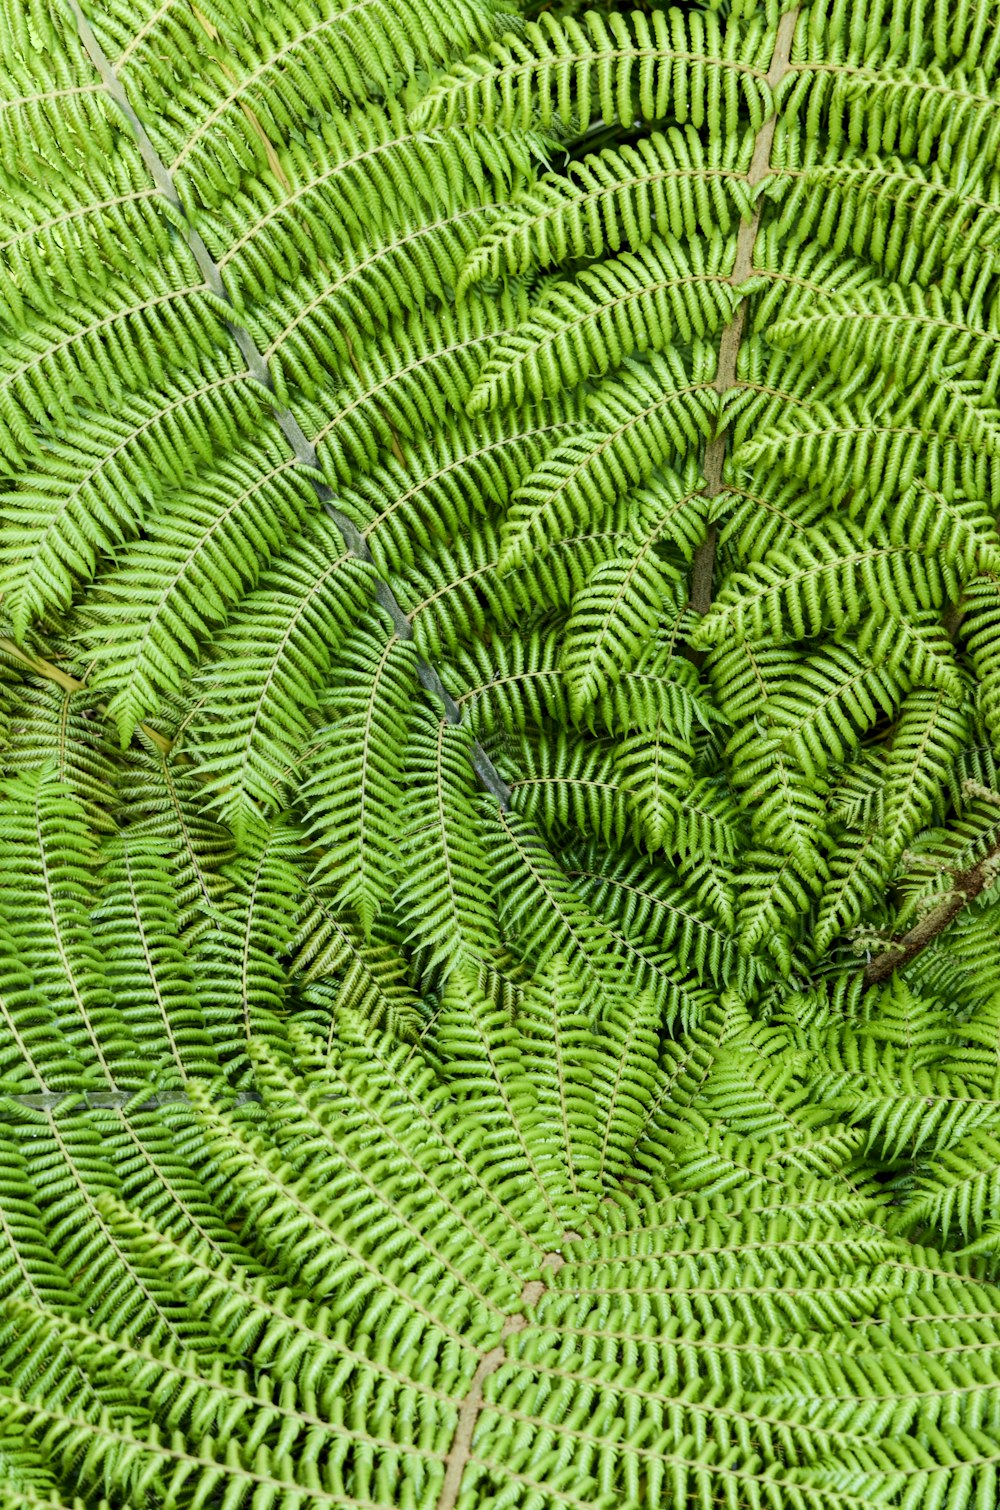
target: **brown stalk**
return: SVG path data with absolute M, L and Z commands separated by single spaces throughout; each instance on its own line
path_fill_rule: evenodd
M 689 606 L 699 615 L 707 614 L 711 605 L 717 534 L 717 527 L 712 524 L 693 558 Z M 738 358 L 747 309 L 747 299 L 743 298 L 722 335 L 714 388 L 723 395 L 736 384 Z M 750 277 L 753 267 L 753 253 L 761 217 L 762 201 L 759 201 L 751 220 L 740 222 L 734 266 L 728 282 L 738 287 Z M 773 92 L 790 70 L 790 54 L 799 9 L 793 9 L 782 16 L 766 81 Z M 725 427 L 709 443 L 706 449 L 704 467 L 706 483 L 704 495 L 711 499 L 723 490 L 723 472 L 729 428 Z M 767 176 L 770 168 L 770 155 L 777 117 L 774 113 L 763 125 L 756 138 L 751 163 L 744 180 L 753 189 Z
M 465 1469 L 470 1459 L 473 1437 L 483 1403 L 484 1386 L 487 1378 L 499 1368 L 507 1356 L 504 1340 L 527 1326 L 528 1318 L 524 1310 L 506 1317 L 498 1343 L 483 1355 L 460 1408 L 454 1436 L 445 1461 L 446 1472 L 436 1510 L 454 1510 Z M 527 1282 L 522 1292 L 521 1304 L 525 1309 L 536 1304 L 546 1289 L 545 1279 Z M 559 1252 L 550 1252 L 543 1258 L 540 1269 L 555 1274 L 566 1262 Z M 565 1232 L 564 1242 L 579 1237 L 575 1232 Z
M 891 941 L 886 949 L 867 963 L 863 978 L 866 986 L 876 985 L 885 981 L 897 970 L 905 967 L 951 924 L 961 911 L 972 902 L 997 879 L 1000 848 L 1000 841 L 983 858 L 967 868 L 952 874 L 952 889 L 911 929 L 900 938 Z

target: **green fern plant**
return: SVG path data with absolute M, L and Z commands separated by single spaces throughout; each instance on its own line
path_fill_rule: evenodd
M 762 1034 L 731 995 L 691 1034 L 661 1050 L 649 998 L 594 1019 L 582 1011 L 573 973 L 559 960 L 526 994 L 516 1027 L 460 974 L 439 1013 L 427 1051 L 389 1045 L 342 1019 L 335 1047 L 295 1030 L 292 1068 L 260 1043 L 252 1051 L 261 1101 L 236 1106 L 219 1081 L 200 1080 L 190 1102 L 85 1114 L 71 1096 L 36 1117 L 26 1143 L 3 1137 L 4 1183 L 18 1190 L 7 1272 L 31 1285 L 7 1284 L 2 1323 L 4 1492 L 10 1503 L 480 1506 L 516 1503 L 650 1506 L 718 1499 L 738 1506 L 963 1503 L 996 1483 L 996 1340 L 980 1318 L 998 1303 L 983 1257 L 945 1259 L 888 1230 L 886 1198 L 865 1173 L 861 1132 L 801 1097 L 808 1060 L 783 1031 Z M 67 1277 L 92 1252 L 86 1287 Z M 981 1360 L 971 1369 L 963 1358 L 980 1335 Z
M 554 393 L 589 378 L 598 403 L 634 369 L 667 397 L 657 353 L 699 349 L 722 321 L 710 376 L 716 402 L 706 441 L 674 432 L 671 449 L 616 426 L 552 452 L 507 515 L 501 569 L 565 528 L 564 501 L 572 500 L 574 526 L 639 479 L 638 462 L 671 476 L 695 465 L 703 523 L 675 545 L 688 560 L 689 603 L 702 617 L 680 632 L 700 657 L 733 732 L 725 756 L 727 778 L 748 818 L 745 903 L 737 927 L 746 950 L 766 949 L 781 972 L 809 968 L 856 925 L 890 921 L 884 908 L 903 856 L 926 822 L 948 817 L 947 772 L 990 715 L 991 682 L 966 604 L 982 602 L 995 557 L 994 391 L 988 260 L 988 133 L 966 80 L 981 63 L 982 17 L 924 11 L 858 7 L 735 11 L 727 20 L 695 12 L 542 18 L 436 82 L 416 112 L 421 123 L 487 125 L 516 133 L 539 120 L 562 142 L 584 144 L 593 115 L 634 134 L 648 123 L 677 122 L 621 152 L 612 146 L 553 171 L 495 213 L 492 232 L 466 264 L 461 291 L 488 279 L 545 273 L 528 316 L 484 366 L 469 412 Z M 880 832 L 857 860 L 860 837 L 837 819 L 836 785 L 873 738 L 893 750 L 880 803 Z M 567 639 L 566 672 L 577 685 L 577 718 L 608 680 L 599 625 L 591 649 Z M 647 576 L 634 571 L 614 630 L 620 676 L 633 666 Z M 810 653 L 808 674 L 797 655 L 769 676 L 741 659 L 787 646 Z M 974 192 L 976 222 L 957 221 L 951 196 Z M 659 824 L 646 836 L 650 849 L 671 851 L 669 831 Z M 610 553 L 579 605 L 617 568 Z M 623 446 L 633 457 L 631 473 L 605 464 Z M 652 517 L 673 536 L 662 498 Z
M 998 703 L 996 26 L 989 0 L 840 0 L 508 15 L 487 0 L 308 0 L 0 0 L 0 492 L 0 1504 L 118 1509 L 338 1505 L 425 1507 L 989 1507 L 997 1501 L 999 1151 L 995 1135 L 1000 977 Z

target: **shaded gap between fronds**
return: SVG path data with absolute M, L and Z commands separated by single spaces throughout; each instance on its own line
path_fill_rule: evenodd
M 8 638 L 0 636 L 0 653 L 7 656 L 44 680 L 51 681 L 67 692 L 86 691 L 86 683 L 74 677 L 49 661 L 34 655 Z M 143 722 L 136 727 L 165 755 L 169 753 L 172 741 Z M 99 711 L 106 713 L 105 705 L 97 704 Z
M 79 0 L 63 0 L 75 23 L 81 42 L 101 80 L 107 94 L 125 120 L 159 194 L 171 209 L 170 223 L 181 233 L 210 292 L 233 312 L 225 323 L 244 360 L 249 380 L 269 397 L 273 416 L 293 454 L 295 463 L 306 471 L 317 498 L 338 529 L 349 554 L 375 567 L 370 549 L 352 521 L 333 505 L 334 492 L 323 479 L 316 450 L 290 409 L 276 402 L 270 371 L 249 330 L 238 322 L 234 305 L 219 268 L 202 237 L 185 212 L 171 174 L 156 151 L 152 141 L 80 7 Z M 472 738 L 470 745 L 470 760 L 481 785 L 506 812 L 511 806 L 511 791 L 478 741 Z M 446 722 L 460 726 L 463 712 L 445 688 L 435 667 L 418 658 L 417 671 L 420 684 L 442 707 Z M 412 626 L 388 583 L 378 574 L 375 597 L 389 616 L 399 639 L 413 639 Z

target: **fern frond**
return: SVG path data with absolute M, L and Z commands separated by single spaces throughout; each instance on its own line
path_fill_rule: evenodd
M 952 765 L 967 736 L 968 726 L 966 709 L 943 692 L 918 689 L 908 694 L 897 723 L 885 771 L 885 819 L 884 834 L 887 852 L 893 861 L 901 854 L 912 836 L 941 804 Z
M 530 961 L 534 971 L 543 970 L 556 955 L 568 958 L 579 975 L 584 1009 L 592 1009 L 603 993 L 615 990 L 620 973 L 608 930 L 583 903 L 561 866 L 534 830 L 517 812 L 489 811 L 488 826 L 491 889 L 500 902 L 500 924 L 518 955 Z
M 945 1235 L 955 1226 L 967 1242 L 975 1237 L 986 1222 L 995 1220 L 1000 1198 L 1000 1142 L 980 1126 L 960 1139 L 952 1148 L 941 1151 L 915 1181 L 911 1197 L 899 1212 L 895 1222 L 898 1230 L 907 1231 L 919 1226 L 929 1225 L 939 1228 Z
M 40 78 L 34 54 L 38 37 L 56 38 L 52 15 L 47 6 L 34 4 L 19 11 L 8 8 L 11 46 L 5 49 L 10 71 L 5 73 L 2 103 L 5 123 L 3 163 L 10 175 L 22 175 L 27 165 L 46 163 L 45 144 L 61 137 L 66 115 L 78 127 L 67 139 L 68 168 L 78 170 L 90 155 L 88 143 L 99 157 L 106 158 L 114 153 L 116 135 L 101 87 L 78 43 L 59 26 L 61 46 L 51 46 L 45 72 Z
M 218 1055 L 234 1084 L 242 1084 L 249 1072 L 246 1044 L 251 1033 L 271 1042 L 283 1042 L 282 1022 L 289 979 L 281 961 L 292 945 L 295 920 L 305 883 L 297 862 L 302 836 L 295 828 L 278 820 L 269 825 L 261 825 L 249 836 L 242 855 L 226 864 L 223 877 L 229 883 L 222 905 L 212 908 L 213 928 L 206 928 L 198 940 L 198 956 L 203 965 L 205 983 L 200 994 L 210 1023 L 225 1024 Z
M 979 404 L 957 405 L 942 427 L 940 411 L 950 396 L 943 385 L 933 390 L 933 400 L 919 413 L 920 389 L 914 390 L 905 406 L 888 397 L 866 404 L 860 412 L 842 402 L 836 405 L 818 402 L 787 409 L 780 423 L 740 445 L 734 453 L 733 463 L 766 471 L 778 468 L 803 479 L 824 493 L 853 491 L 857 504 L 869 499 L 879 504 L 886 497 L 910 489 L 922 478 L 931 488 L 950 493 L 958 488 L 968 498 L 979 498 L 992 489 L 992 461 L 997 435 L 996 415 Z
M 844 762 L 866 733 L 881 718 L 891 716 L 908 690 L 905 675 L 895 678 L 845 647 L 827 646 L 821 655 L 804 659 L 797 665 L 795 681 L 767 702 L 769 735 L 812 780 L 827 770 L 830 765 Z
M 331 999 L 330 1018 L 338 1023 L 345 1012 L 366 1020 L 401 1041 L 414 1035 L 420 1020 L 420 1003 L 409 979 L 408 963 L 397 946 L 393 929 L 387 938 L 375 932 L 367 940 L 358 925 L 338 914 L 323 895 L 311 890 L 296 923 L 296 933 L 289 946 L 291 982 L 293 990 L 299 978 L 304 982 L 303 991 L 328 987 Z
M 671 849 L 682 859 L 686 857 L 693 862 L 692 869 L 703 862 L 712 861 L 724 868 L 726 861 L 732 861 L 742 846 L 743 833 L 741 817 L 732 793 L 724 782 L 706 777 L 698 777 L 688 792 L 671 834 Z
M 616 775 L 612 752 L 605 743 L 561 732 L 557 737 L 523 736 L 506 744 L 504 766 L 510 760 L 510 787 L 514 808 L 526 818 L 557 834 L 566 828 L 602 838 L 605 843 L 621 842 L 630 822 L 625 797 Z
M 106 966 L 88 915 L 94 881 L 95 846 L 80 804 L 51 768 L 6 781 L 0 812 L 0 867 L 5 878 L 2 914 L 22 961 L 27 965 L 43 1000 L 49 1005 L 73 1053 L 85 1065 L 90 1085 L 139 1085 L 146 1077 L 137 1042 L 113 1001 Z
M 255 584 L 264 564 L 299 530 L 317 506 L 313 488 L 274 441 L 224 465 L 178 499 L 169 514 L 157 516 L 144 539 L 123 553 L 115 570 L 104 578 L 93 602 L 89 635 L 97 668 L 92 685 L 114 689 L 108 706 L 126 740 L 141 717 L 156 710 L 164 694 L 176 692 L 197 663 L 202 640 L 224 623 L 229 609 Z
M 229 454 L 260 420 L 261 398 L 246 386 L 241 368 L 216 356 L 213 370 L 189 375 L 182 370 L 173 375 L 172 385 L 152 395 L 134 393 L 108 411 L 76 409 L 71 434 L 46 436 L 43 448 L 2 496 L 6 528 L 0 538 L 0 580 L 16 631 L 23 634 L 29 622 L 68 605 L 75 585 L 93 576 L 104 557 L 136 534 L 153 507 L 216 457 Z
M 824 836 L 822 789 L 773 738 L 761 738 L 752 726 L 744 728 L 730 740 L 727 751 L 735 794 L 759 842 L 766 841 L 781 853 L 792 855 L 804 876 L 818 875 L 823 869 L 822 853 Z
M 234 836 L 206 811 L 201 786 L 175 747 L 168 755 L 159 750 L 147 751 L 132 761 L 119 777 L 120 821 L 128 826 L 133 838 L 159 843 L 169 866 L 180 926 L 194 933 L 203 930 L 229 885 L 223 872 L 228 862 L 234 858 Z
M 833 623 L 844 625 L 858 622 L 866 611 L 878 616 L 892 612 L 903 618 L 941 607 L 958 596 L 960 577 L 948 562 L 909 546 L 894 545 L 880 530 L 866 536 L 856 525 L 832 520 L 824 527 L 807 530 L 784 551 L 771 552 L 747 572 L 735 574 L 719 593 L 718 600 L 696 631 L 696 642 L 703 646 L 721 643 L 727 636 L 781 642 L 817 634 Z
M 737 898 L 737 918 L 741 948 L 748 954 L 767 948 L 784 977 L 790 976 L 793 962 L 793 949 L 801 930 L 801 923 L 821 892 L 828 873 L 826 858 L 794 839 L 784 851 L 748 851 L 741 858 L 741 883 Z
M 470 397 L 484 353 L 499 332 L 524 312 L 524 300 L 512 295 L 498 299 L 480 298 L 467 300 L 453 311 L 447 308 L 393 328 L 381 342 L 368 349 L 358 363 L 358 370 L 344 374 L 333 402 L 317 415 L 313 436 L 323 469 L 334 486 L 350 482 L 359 471 L 372 470 L 399 437 L 416 438 L 439 424 L 442 400 L 451 408 L 462 410 Z
M 770 111 L 770 93 L 764 78 L 774 39 L 761 24 L 724 31 L 713 15 L 672 10 L 667 12 L 584 13 L 580 20 L 570 15 L 563 19 L 544 13 L 517 35 L 508 34 L 486 54 L 469 60 L 432 87 L 414 114 L 420 124 L 430 125 L 460 117 L 491 130 L 529 129 L 537 120 L 545 129 L 574 126 L 586 128 L 593 114 L 627 128 L 637 120 L 658 120 L 669 114 L 679 122 L 732 134 L 740 129 L 744 109 L 755 132 Z
M 115 788 L 118 779 L 113 750 L 103 716 L 95 704 L 95 696 L 86 689 L 70 690 L 49 682 L 38 685 L 26 684 L 20 688 L 11 712 L 1 763 L 10 775 L 42 771 L 49 767 L 80 803 L 90 828 L 97 833 L 113 828 L 112 812 L 116 802 Z
M 710 234 L 715 227 L 728 236 L 736 215 L 750 216 L 750 195 L 744 182 L 753 137 L 712 137 L 707 144 L 692 126 L 653 133 L 617 150 L 609 149 L 570 163 L 565 174 L 548 173 L 496 215 L 465 262 L 457 290 L 460 295 L 472 284 L 506 274 L 523 274 L 536 267 L 546 268 L 573 258 L 595 257 L 644 244 L 663 231 L 678 239 Z
M 528 560 L 544 544 L 605 514 L 610 502 L 642 482 L 648 485 L 633 506 L 640 512 L 650 512 L 670 489 L 670 481 L 679 474 L 688 485 L 691 506 L 671 519 L 665 506 L 665 540 L 685 549 L 692 537 L 698 543 L 697 469 L 690 464 L 678 474 L 664 464 L 675 454 L 681 454 L 711 430 L 716 409 L 711 367 L 697 361 L 705 353 L 696 348 L 692 370 L 676 356 L 654 357 L 646 364 L 629 363 L 623 376 L 600 385 L 599 396 L 588 403 L 590 414 L 607 428 L 582 432 L 551 448 L 542 462 L 523 478 L 514 493 L 505 519 L 502 564 L 504 569 Z
M 965 609 L 961 630 L 977 680 L 977 701 L 980 714 L 995 742 L 1000 731 L 1000 659 L 997 654 L 997 625 L 1000 620 L 1000 576 L 994 571 L 974 577 L 967 585 L 965 591 Z
M 212 203 L 212 214 L 198 217 L 206 240 L 239 307 L 265 301 L 320 262 L 333 263 L 352 248 L 361 250 L 383 229 L 415 217 L 422 223 L 516 190 L 530 170 L 533 154 L 532 139 L 443 128 L 431 133 L 408 129 L 397 103 L 388 101 L 347 112 L 333 112 L 299 141 L 293 137 L 282 144 L 279 161 L 284 184 L 277 184 L 269 171 L 246 178 L 235 196 L 230 181 L 215 188 L 207 174 L 196 178 L 197 194 Z
M 850 929 L 866 915 L 879 922 L 885 909 L 883 890 L 893 863 L 887 850 L 884 838 L 876 827 L 865 829 L 849 829 L 838 837 L 829 857 L 829 877 L 823 889 L 816 923 L 815 944 L 817 951 L 826 951 L 837 935 Z
M 216 1154 L 229 1184 L 234 1212 L 270 1265 L 278 1267 L 292 1288 L 306 1290 L 335 1320 L 352 1313 L 362 1319 L 374 1300 L 375 1317 L 394 1304 L 423 1334 L 423 1346 L 437 1349 L 448 1339 L 462 1351 L 475 1348 L 503 1300 L 513 1300 L 510 1276 L 477 1241 L 475 1226 L 435 1212 L 422 1231 L 405 1213 L 405 1195 L 418 1171 L 404 1168 L 386 1193 L 358 1157 L 338 1160 L 327 1146 L 323 1161 L 303 1160 L 301 1146 L 290 1168 L 265 1137 L 239 1129 L 201 1096 L 195 1098 L 209 1148 Z M 354 1222 L 346 1221 L 342 1205 L 331 1197 L 331 1189 L 348 1170 L 365 1189 L 381 1220 L 371 1221 L 371 1205 L 358 1209 Z M 287 1136 L 287 1113 L 299 1110 L 285 1098 L 291 1086 L 276 1063 L 262 1064 L 265 1106 L 274 1113 L 285 1112 L 283 1133 Z M 411 1244 L 405 1266 L 387 1262 L 403 1236 Z M 459 1230 L 465 1240 L 462 1249 L 455 1253 Z M 326 1118 L 315 1118 L 322 1129 Z
M 27 1166 L 28 1175 L 48 1218 L 49 1243 L 55 1263 L 69 1277 L 85 1268 L 91 1284 L 87 1316 L 99 1327 L 111 1318 L 123 1332 L 144 1335 L 153 1345 L 179 1339 L 173 1304 L 164 1275 L 149 1271 L 115 1241 L 101 1203 L 104 1197 L 118 1195 L 122 1187 L 121 1172 L 116 1166 L 123 1152 L 116 1116 L 45 1112 L 40 1118 Z M 197 1338 L 197 1328 L 191 1328 L 192 1342 Z
M 775 346 L 818 354 L 836 371 L 849 375 L 860 366 L 925 374 L 934 382 L 957 370 L 964 377 L 977 376 L 984 400 L 995 398 L 1000 380 L 1000 332 L 994 329 L 990 316 L 975 303 L 970 307 L 955 290 L 947 293 L 936 287 L 921 288 L 919 284 L 880 283 L 870 279 L 864 288 L 845 294 L 832 292 L 818 299 L 814 290 L 797 305 L 787 292 L 773 324 L 766 327 L 767 340 Z
M 901 683 L 908 680 L 912 685 L 940 689 L 956 699 L 962 699 L 964 687 L 953 644 L 937 613 L 929 613 L 904 619 L 890 616 L 883 620 L 873 618 L 850 637 L 856 649 L 868 658 L 882 673 Z
M 613 509 L 587 531 L 560 538 L 527 566 L 501 576 L 497 571 L 500 555 L 499 529 L 487 522 L 468 539 L 459 539 L 451 549 L 439 549 L 434 556 L 424 556 L 406 578 L 393 580 L 413 628 L 416 648 L 427 659 L 432 661 L 464 640 L 481 637 L 487 621 L 499 631 L 547 608 L 567 607 L 600 563 L 611 553 L 626 546 L 631 533 L 625 510 Z
M 487 850 L 481 824 L 476 819 L 475 788 L 467 733 L 447 723 L 424 714 L 415 721 L 406 758 L 411 782 L 400 815 L 400 880 L 395 906 L 406 939 L 425 951 L 424 969 L 451 969 L 488 956 L 502 944 L 495 917 L 495 904 L 486 885 Z
M 673 955 L 679 968 L 691 972 L 699 982 L 735 986 L 744 975 L 744 963 L 737 957 L 730 922 L 713 914 L 704 892 L 694 894 L 663 864 L 654 870 L 642 858 L 625 856 L 612 861 L 595 849 L 591 848 L 572 854 L 573 867 L 568 873 L 597 914 L 615 921 L 616 926 L 629 936 L 640 939 Z
M 186 728 L 185 749 L 206 782 L 204 792 L 239 839 L 257 815 L 270 816 L 281 806 L 286 784 L 300 762 L 311 732 L 309 712 L 318 706 L 320 690 L 342 638 L 359 615 L 367 610 L 375 591 L 374 575 L 365 562 L 345 554 L 338 530 L 321 515 L 246 598 L 213 643 L 211 659 L 192 681 L 196 709 Z
M 21 1505 L 299 1510 L 308 1502 L 430 1510 L 726 1504 L 732 1510 L 963 1509 L 995 1497 L 1000 1243 L 991 1114 L 1000 1081 L 996 580 L 1000 580 L 995 17 L 987 0 L 827 3 L 562 13 L 511 25 L 488 1 L 166 0 L 0 0 L 0 190 L 11 203 L 0 251 L 3 646 L 0 881 L 0 1500 Z
M 372 94 L 393 95 L 403 78 L 487 40 L 493 30 L 489 7 L 466 2 L 454 7 L 429 0 L 405 11 L 391 0 L 370 0 L 364 5 L 323 4 L 304 26 L 297 13 L 268 13 L 269 26 L 249 40 L 230 6 L 208 5 L 188 24 L 195 38 L 222 62 L 226 82 L 221 93 L 215 78 L 201 79 L 193 66 L 185 72 L 185 91 L 163 128 L 174 171 L 182 167 L 194 179 L 220 180 L 228 187 L 235 163 L 245 171 L 267 160 L 260 141 L 283 141 L 309 125 L 310 112 L 328 114 L 346 101 L 362 101 Z M 114 5 L 101 17 L 101 33 L 128 58 L 126 77 L 140 88 L 169 87 L 157 51 L 171 39 L 177 48 L 177 19 L 170 25 L 155 11 L 147 18 Z
M 986 182 L 958 181 L 948 165 L 933 162 L 921 164 L 882 152 L 844 157 L 831 140 L 822 149 L 810 148 L 794 156 L 795 168 L 785 169 L 783 163 L 768 183 L 767 192 L 781 195 L 781 210 L 776 224 L 777 234 L 811 235 L 838 253 L 870 258 L 888 277 L 929 287 L 944 270 L 953 285 L 955 269 L 968 268 L 972 261 L 994 258 L 1000 236 L 1000 224 L 994 204 L 995 175 L 985 175 Z M 887 136 L 880 132 L 880 146 Z
M 693 749 L 668 722 L 660 721 L 654 727 L 622 736 L 615 745 L 615 764 L 632 817 L 634 842 L 653 853 L 672 844 L 674 831 L 681 820 L 686 796 L 694 784 Z
M 559 668 L 560 637 L 554 630 L 542 631 L 536 628 L 524 635 L 515 633 L 506 638 L 493 637 L 489 644 L 479 641 L 455 653 L 453 660 L 456 704 L 480 737 L 495 730 L 523 730 L 554 720 L 559 726 L 569 723 L 569 712 L 563 677 Z
M 428 438 L 418 435 L 408 441 L 405 465 L 390 456 L 373 473 L 355 478 L 337 494 L 338 507 L 357 525 L 378 569 L 387 573 L 412 567 L 417 554 L 467 533 L 481 512 L 493 505 L 503 506 L 548 448 L 583 427 L 569 406 L 561 416 L 558 406 L 550 406 L 542 423 L 536 414 L 525 415 L 523 425 L 508 416 L 483 416 L 474 423 L 456 414 L 446 433 Z
M 581 592 L 575 595 L 563 642 L 561 665 L 568 685 L 571 715 L 578 721 L 584 719 L 593 702 L 611 693 L 621 676 L 637 666 L 670 609 L 679 615 L 684 605 L 681 573 L 655 550 L 669 533 L 671 512 L 669 508 L 643 528 L 637 529 L 632 550 L 602 562 Z M 675 495 L 674 510 L 682 510 L 692 502 L 692 494 L 668 483 L 663 493 Z
M 633 353 L 664 350 L 671 343 L 683 346 L 711 335 L 732 318 L 739 296 L 728 279 L 733 255 L 733 241 L 717 233 L 709 239 L 682 243 L 664 235 L 593 268 L 585 268 L 573 279 L 549 283 L 529 319 L 495 343 L 466 405 L 471 414 L 556 393 L 617 367 Z
M 0 1023 L 3 1033 L 0 1055 L 0 1093 L 25 1094 L 50 1086 L 57 1090 L 79 1086 L 85 1078 L 83 1064 L 60 1027 L 53 1007 L 46 1003 L 35 985 L 31 972 L 19 958 L 16 943 L 4 926 L 0 941 L 3 962 L 0 966 Z
M 635 731 L 650 732 L 659 724 L 676 731 L 685 744 L 690 743 L 696 728 L 711 730 L 723 722 L 721 714 L 707 697 L 691 661 L 674 653 L 670 639 L 660 634 L 641 651 L 630 669 L 620 673 L 606 692 L 587 709 L 585 717 L 591 728 L 599 724 L 614 734 Z
M 484 224 L 483 212 L 473 204 L 429 223 L 420 221 L 394 226 L 380 245 L 344 249 L 335 273 L 327 271 L 324 277 L 297 281 L 286 291 L 275 289 L 275 298 L 262 309 L 255 322 L 259 346 L 280 394 L 299 390 L 311 399 L 328 383 L 331 372 L 348 371 L 360 351 L 400 317 L 447 300 L 463 262 Z
M 101 899 L 91 921 L 107 952 L 107 980 L 145 1060 L 148 1079 L 159 1082 L 183 1080 L 192 1075 L 218 1074 L 218 1061 L 198 1000 L 198 981 L 180 935 L 169 870 L 162 843 L 134 838 L 126 827 L 119 840 L 110 843 L 103 863 Z
M 337 720 L 318 732 L 304 766 L 300 797 L 305 806 L 304 823 L 312 843 L 321 849 L 313 878 L 334 888 L 333 906 L 354 909 L 367 935 L 390 894 L 396 862 L 407 738 L 416 676 L 411 645 L 392 636 L 384 640 L 378 623 L 371 629 L 354 636 L 341 655 L 340 684 L 327 703 Z
M 6 341 L 0 363 L 0 452 L 15 468 L 42 453 L 44 443 L 34 427 L 66 425 L 81 394 L 107 412 L 134 389 L 169 383 L 184 366 L 198 370 L 214 356 L 215 349 L 226 344 L 221 316 L 208 299 L 195 266 L 171 252 L 146 269 L 141 290 L 121 275 L 89 311 L 73 305 L 45 319 L 38 318 L 19 338 Z M 109 349 L 117 353 L 114 363 L 109 359 Z
M 0 308 L 5 325 L 16 331 L 28 310 L 48 318 L 58 317 L 60 299 L 73 298 L 75 279 L 85 279 L 90 292 L 107 292 L 113 285 L 115 272 L 123 270 L 122 247 L 129 244 L 154 263 L 170 252 L 169 224 L 157 205 L 157 195 L 135 146 L 123 133 L 116 133 L 106 157 L 87 162 L 84 175 L 48 176 L 33 183 L 23 180 L 9 184 L 9 216 L 0 246 Z M 19 135 L 17 119 L 27 101 L 0 100 L 6 130 Z M 32 150 L 26 137 L 18 144 L 23 152 Z M 34 103 L 42 104 L 39 90 Z M 92 128 L 102 130 L 95 118 Z

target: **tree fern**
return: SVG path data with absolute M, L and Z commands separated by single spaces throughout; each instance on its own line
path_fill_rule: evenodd
M 1000 999 L 997 630 L 996 28 L 986 0 L 777 4 L 503 13 L 486 0 L 294 4 L 14 0 L 1 8 L 0 455 L 0 763 L 0 1501 L 28 1506 L 551 1506 L 988 1507 L 997 1496 L 997 1003 Z
M 367 609 L 376 588 L 366 564 L 344 553 L 330 523 L 321 517 L 234 615 L 214 645 L 214 654 L 195 681 L 196 709 L 185 731 L 186 749 L 195 756 L 201 776 L 211 779 L 222 817 L 242 837 L 252 814 L 280 809 L 288 775 L 296 768 L 311 731 L 308 709 L 317 707 L 324 678 L 337 647 L 334 625 L 339 623 L 343 636 L 356 616 Z M 254 699 L 247 705 L 247 686 L 254 688 Z

